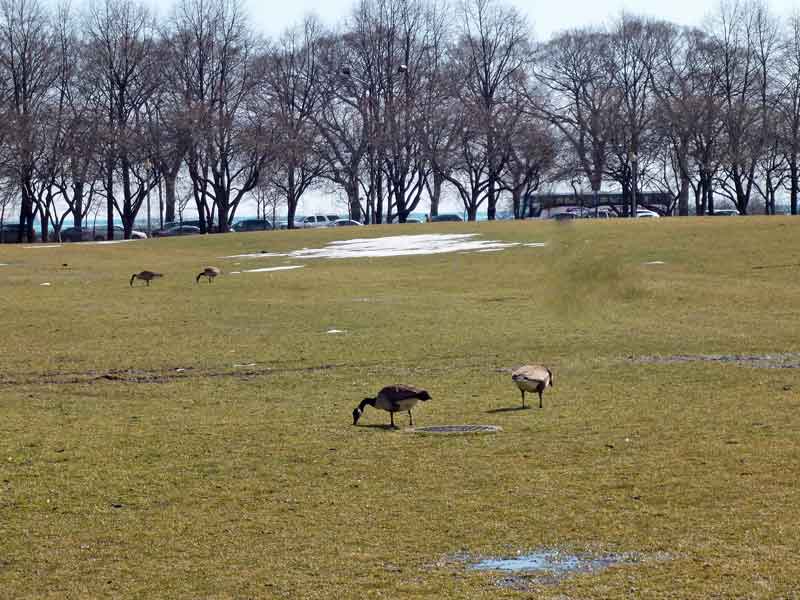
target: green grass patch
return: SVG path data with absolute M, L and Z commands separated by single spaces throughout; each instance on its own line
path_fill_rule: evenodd
M 17 598 L 619 598 L 792 598 L 800 593 L 798 474 L 800 458 L 800 369 L 758 367 L 736 360 L 667 361 L 676 355 L 788 355 L 784 367 L 800 360 L 800 329 L 796 324 L 799 280 L 796 236 L 791 217 L 555 223 L 534 222 L 372 227 L 359 230 L 358 237 L 421 233 L 479 233 L 482 239 L 548 243 L 544 248 L 517 246 L 503 251 L 339 260 L 220 259 L 235 254 L 315 248 L 352 234 L 341 229 L 240 234 L 53 248 L 0 247 L 0 301 L 4 320 L 0 378 L 0 597 Z M 540 548 L 660 557 L 517 591 L 496 587 L 495 575 L 467 570 L 454 556 L 507 555 Z M 395 381 L 426 387 L 434 398 L 414 409 L 416 425 L 491 424 L 504 428 L 497 434 L 452 436 L 416 435 L 386 430 L 389 414 L 369 408 L 356 428 L 350 412 L 362 398 Z M 513 410 L 521 400 L 507 370 L 532 361 L 552 367 L 557 387 L 545 392 L 544 409 Z M 149 287 L 128 285 L 131 274 L 145 268 L 166 274 Z M 225 271 L 212 285 L 193 280 L 210 263 Z M 302 270 L 234 274 L 230 271 L 304 263 Z

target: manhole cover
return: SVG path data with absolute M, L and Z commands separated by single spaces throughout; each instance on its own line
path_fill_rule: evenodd
M 439 426 L 432 426 L 411 428 L 407 431 L 414 433 L 437 434 L 455 434 L 478 433 L 493 433 L 502 431 L 502 427 L 491 425 L 443 425 Z

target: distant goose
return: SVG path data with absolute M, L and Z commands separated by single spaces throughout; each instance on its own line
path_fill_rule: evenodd
M 130 286 L 134 285 L 133 284 L 134 280 L 139 279 L 145 281 L 148 287 L 150 285 L 150 281 L 154 279 L 163 277 L 163 274 L 158 273 L 147 270 L 145 270 L 138 273 L 133 274 L 130 280 Z
M 522 395 L 522 405 L 525 409 L 525 392 L 537 392 L 540 400 L 540 408 L 542 408 L 542 394 L 545 388 L 553 386 L 554 381 L 552 371 L 544 366 L 536 365 L 525 365 L 512 372 L 512 379 L 520 390 Z
M 411 409 L 416 405 L 419 400 L 426 401 L 432 398 L 426 390 L 406 385 L 398 384 L 382 388 L 375 398 L 365 398 L 353 411 L 353 425 L 356 425 L 359 419 L 364 412 L 364 408 L 368 405 L 390 412 L 391 422 L 391 426 L 395 427 L 393 417 L 395 412 L 408 411 L 410 421 L 409 424 L 413 427 L 413 420 Z
M 196 279 L 196 283 L 199 283 L 199 279 L 202 277 L 207 277 L 209 284 L 216 277 L 221 274 L 221 270 L 219 268 L 211 266 L 207 266 L 197 275 Z

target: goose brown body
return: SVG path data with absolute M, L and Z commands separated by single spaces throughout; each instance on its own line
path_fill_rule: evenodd
M 405 384 L 397 384 L 382 388 L 374 398 L 365 398 L 353 412 L 353 424 L 356 425 L 367 404 L 383 410 L 390 412 L 391 426 L 395 427 L 393 417 L 395 412 L 407 411 L 410 419 L 409 424 L 413 426 L 413 417 L 411 411 L 419 401 L 426 401 L 432 398 L 426 390 Z
M 220 275 L 221 271 L 219 268 L 211 266 L 207 266 L 196 276 L 196 281 L 198 284 L 201 277 L 207 277 L 209 284 L 216 277 Z
M 522 406 L 525 407 L 525 392 L 534 392 L 538 393 L 540 401 L 540 408 L 542 408 L 542 395 L 544 390 L 548 387 L 553 387 L 553 376 L 552 372 L 549 368 L 539 365 L 525 365 L 512 372 L 512 379 L 520 390 L 522 395 Z
M 134 285 L 133 284 L 134 280 L 139 279 L 145 281 L 147 286 L 149 286 L 152 279 L 163 277 L 163 274 L 158 273 L 147 270 L 145 270 L 138 273 L 132 274 L 130 281 L 130 286 Z

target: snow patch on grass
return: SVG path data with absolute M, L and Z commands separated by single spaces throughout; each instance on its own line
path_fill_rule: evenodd
M 262 268 L 245 270 L 244 269 L 243 273 L 268 272 L 287 270 L 302 268 L 305 266 L 303 265 L 291 265 L 285 266 Z
M 305 248 L 287 253 L 273 253 L 263 252 L 219 257 L 226 259 L 251 259 L 277 257 L 288 257 L 294 259 L 326 258 L 331 259 L 388 257 L 437 254 L 459 252 L 480 252 L 499 251 L 521 245 L 520 243 L 475 239 L 479 234 L 430 234 L 390 236 L 375 238 L 359 238 L 335 241 L 322 248 Z M 545 244 L 537 242 L 521 244 L 530 247 L 541 247 Z

